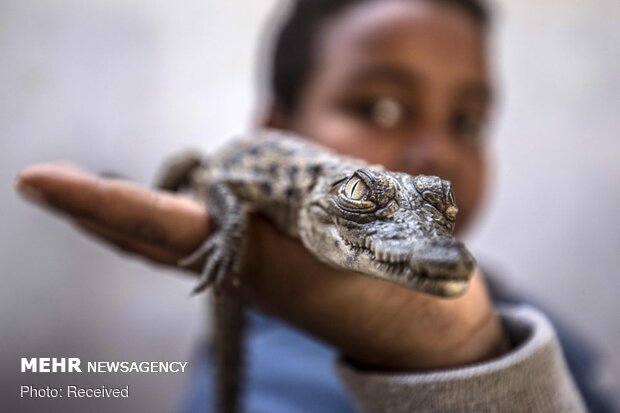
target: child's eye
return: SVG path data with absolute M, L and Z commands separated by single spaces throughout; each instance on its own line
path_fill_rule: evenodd
M 372 108 L 372 117 L 371 119 L 376 125 L 385 129 L 392 129 L 399 125 L 403 121 L 404 115 L 404 109 L 402 104 L 394 99 L 390 98 L 381 98 L 375 102 Z
M 484 126 L 484 120 L 481 116 L 471 113 L 461 112 L 456 114 L 453 119 L 453 129 L 455 134 L 460 137 L 475 143 L 481 138 Z
M 374 99 L 359 105 L 358 110 L 363 117 L 377 127 L 388 130 L 396 128 L 404 122 L 406 113 L 404 105 L 396 99 L 385 97 Z

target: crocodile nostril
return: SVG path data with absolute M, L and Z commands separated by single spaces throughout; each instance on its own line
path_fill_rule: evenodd
M 445 214 L 448 218 L 448 219 L 452 220 L 452 221 L 456 219 L 456 216 L 458 212 L 458 208 L 454 205 L 451 205 L 446 209 Z

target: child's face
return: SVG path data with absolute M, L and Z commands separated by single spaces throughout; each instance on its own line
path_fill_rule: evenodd
M 354 8 L 328 22 L 318 38 L 313 68 L 301 94 L 298 109 L 286 121 L 286 127 L 316 140 L 341 152 L 383 165 L 389 169 L 415 174 L 437 175 L 452 182 L 460 212 L 458 221 L 461 227 L 469 221 L 482 196 L 485 174 L 484 131 L 491 95 L 485 58 L 484 35 L 474 21 L 461 10 L 420 1 L 391 0 L 370 2 Z

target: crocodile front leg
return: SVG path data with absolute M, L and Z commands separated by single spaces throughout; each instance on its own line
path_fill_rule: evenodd
M 180 265 L 185 266 L 205 257 L 206 261 L 198 285 L 194 288 L 194 293 L 199 293 L 214 284 L 216 291 L 220 289 L 227 277 L 232 277 L 239 272 L 240 268 L 243 240 L 246 232 L 248 212 L 246 207 L 241 204 L 225 182 L 219 181 L 210 185 L 204 194 L 205 201 L 216 228 L 216 232 L 212 235 L 193 253 L 179 262 Z

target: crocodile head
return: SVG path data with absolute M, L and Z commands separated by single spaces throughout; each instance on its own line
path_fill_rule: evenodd
M 361 273 L 393 282 L 423 292 L 446 297 L 458 296 L 466 290 L 475 265 L 475 260 L 462 244 L 451 236 L 454 226 L 457 209 L 449 182 L 433 176 L 412 176 L 407 174 L 390 172 L 374 167 L 366 167 L 317 186 L 302 209 L 300 216 L 300 234 L 303 244 L 318 257 L 332 266 Z

